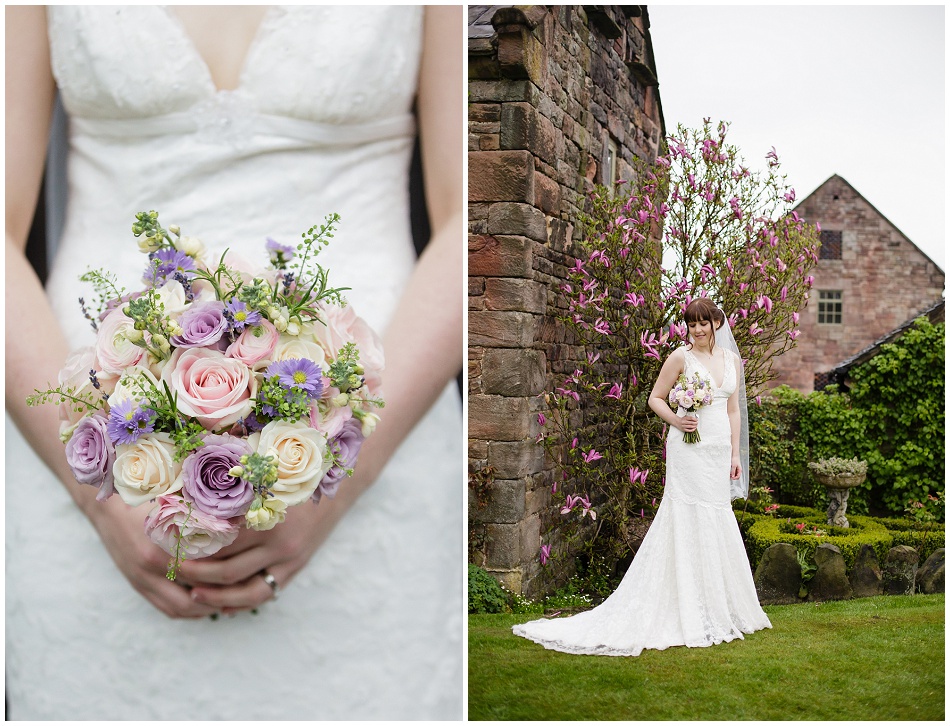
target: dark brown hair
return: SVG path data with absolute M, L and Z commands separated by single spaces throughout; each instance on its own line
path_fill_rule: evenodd
M 713 334 L 717 330 L 717 324 L 725 323 L 725 315 L 712 301 L 707 298 L 701 297 L 692 300 L 686 308 L 684 314 L 684 318 L 687 324 L 702 321 L 709 322 L 712 326 Z M 710 351 L 715 348 L 715 335 L 711 343 Z

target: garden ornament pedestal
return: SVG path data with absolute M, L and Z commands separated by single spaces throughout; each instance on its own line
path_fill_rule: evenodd
M 846 475 L 842 474 L 828 475 L 813 472 L 814 477 L 827 488 L 829 496 L 829 503 L 827 511 L 827 524 L 847 529 L 850 525 L 845 515 L 850 490 L 864 482 L 867 474 Z

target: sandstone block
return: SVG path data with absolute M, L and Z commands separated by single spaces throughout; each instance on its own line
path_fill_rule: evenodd
M 526 103 L 507 103 L 502 105 L 500 117 L 500 144 L 502 149 L 509 150 L 525 149 L 531 152 L 549 163 L 553 163 L 557 157 L 557 139 L 559 134 L 550 120 L 543 115 L 537 112 L 536 108 Z
M 488 500 L 486 506 L 482 509 L 472 511 L 475 521 L 483 523 L 500 523 L 515 524 L 521 521 L 525 513 L 525 482 L 521 480 L 495 480 L 488 487 Z M 503 475 L 500 471 L 496 470 L 496 475 Z M 489 457 L 489 465 L 491 456 L 491 451 Z
M 909 595 L 914 593 L 916 574 L 918 566 L 919 555 L 915 549 L 907 545 L 899 545 L 888 552 L 884 565 L 884 592 L 888 595 Z
M 507 277 L 520 277 L 529 278 L 533 276 L 533 242 L 527 238 L 518 236 L 469 235 L 468 274 L 472 276 Z
M 474 80 L 469 82 L 468 87 L 469 100 L 473 102 L 514 102 L 523 101 L 535 106 L 539 103 L 541 95 L 537 86 L 528 80 L 515 81 L 508 79 L 504 80 Z
M 516 523 L 501 524 L 491 523 L 485 526 L 486 540 L 486 563 L 487 569 L 495 568 L 508 569 L 519 567 L 521 559 L 521 526 Z
M 544 448 L 533 440 L 508 442 L 489 441 L 489 454 L 488 459 L 489 465 L 493 467 L 497 476 L 507 478 L 524 477 L 541 472 L 545 456 Z M 524 483 L 522 480 L 521 489 L 520 516 L 524 514 L 525 501 L 524 492 Z
M 546 175 L 536 171 L 534 174 L 534 204 L 548 214 L 556 215 L 560 212 L 561 202 L 561 193 L 560 186 L 557 182 Z
M 853 598 L 853 592 L 847 577 L 844 559 L 840 551 L 836 546 L 827 543 L 819 545 L 815 552 L 814 559 L 818 570 L 809 584 L 808 601 L 824 600 L 845 600 Z
M 517 235 L 531 238 L 543 242 L 547 240 L 545 218 L 543 213 L 529 204 L 510 202 L 499 202 L 491 205 L 488 218 L 488 233 L 494 235 Z
M 469 312 L 469 346 L 523 348 L 532 345 L 536 336 L 536 327 L 535 316 L 528 313 L 505 311 L 487 311 L 478 310 Z
M 527 398 L 519 398 L 500 396 L 474 395 L 469 397 L 469 408 L 468 421 L 470 438 L 494 441 L 521 441 L 532 435 L 531 415 Z
M 517 201 L 531 203 L 534 197 L 533 161 L 530 152 L 526 151 L 487 151 L 469 152 L 469 177 L 468 198 L 469 202 L 501 201 Z
M 798 562 L 795 546 L 784 543 L 775 543 L 764 552 L 754 575 L 755 588 L 761 604 L 787 604 L 799 602 L 799 592 L 802 583 L 801 568 Z
M 517 311 L 542 314 L 546 311 L 547 303 L 547 288 L 543 285 L 534 281 L 521 278 L 486 278 L 484 288 L 485 309 L 489 310 L 512 311 Z
M 945 593 L 945 548 L 939 548 L 932 554 L 918 570 L 915 577 L 917 591 L 925 594 Z
M 528 397 L 538 395 L 544 388 L 546 382 L 545 359 L 544 353 L 538 350 L 510 348 L 509 349 L 491 348 L 486 350 L 482 362 L 482 389 L 485 394 Z
M 849 581 L 851 585 L 854 597 L 869 597 L 882 594 L 884 586 L 881 570 L 876 554 L 871 546 L 864 544 L 860 549 L 856 557 L 854 566 L 849 576 Z

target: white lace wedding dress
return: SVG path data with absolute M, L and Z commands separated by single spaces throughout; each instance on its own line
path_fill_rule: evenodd
M 406 7 L 270 7 L 247 57 L 237 92 L 216 91 L 207 67 L 173 14 L 163 7 L 53 6 L 48 9 L 52 65 L 70 121 L 66 224 L 47 289 L 72 345 L 90 344 L 93 333 L 79 311 L 77 296 L 91 293 L 76 277 L 90 267 L 110 268 L 130 290 L 139 283 L 144 260 L 130 231 L 135 211 L 157 209 L 164 224 L 175 224 L 220 251 L 228 246 L 263 264 L 266 237 L 288 244 L 331 211 L 343 216 L 338 233 L 323 256 L 335 284 L 349 286 L 348 300 L 378 330 L 384 329 L 415 263 L 408 216 L 407 173 L 415 129 L 411 113 L 421 49 L 422 9 Z M 393 458 L 381 477 L 351 510 L 295 581 L 256 614 L 193 621 L 167 619 L 131 588 L 63 487 L 33 454 L 13 426 L 8 426 L 6 458 L 6 690 L 10 719 L 301 719 L 458 719 L 462 717 L 461 414 L 457 391 L 451 385 Z
M 600 606 L 570 617 L 537 620 L 513 627 L 513 632 L 551 649 L 568 653 L 635 657 L 645 649 L 663 650 L 671 646 L 705 647 L 738 638 L 771 625 L 758 603 L 748 560 L 730 502 L 730 478 L 731 445 L 727 401 L 736 387 L 735 358 L 720 348 L 726 359 L 722 384 L 715 391 L 712 405 L 697 410 L 701 442 L 688 444 L 679 430 L 671 427 L 667 440 L 666 478 L 664 495 L 653 522 L 621 584 Z M 685 372 L 690 375 L 697 371 L 715 381 L 693 354 L 686 350 Z

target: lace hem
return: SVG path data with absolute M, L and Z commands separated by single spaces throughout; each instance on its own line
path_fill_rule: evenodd
M 700 642 L 687 643 L 683 642 L 666 644 L 662 646 L 641 646 L 637 648 L 625 649 L 619 649 L 604 645 L 590 646 L 579 646 L 555 639 L 547 639 L 533 635 L 525 630 L 525 626 L 531 623 L 511 627 L 513 634 L 532 641 L 546 649 L 576 655 L 592 655 L 622 657 L 637 657 L 645 650 L 663 651 L 671 647 L 704 648 L 739 639 L 744 640 L 744 634 L 750 634 L 762 629 L 771 629 L 771 623 L 767 621 L 767 624 L 757 627 L 746 625 L 736 625 L 735 629 L 728 633 L 713 635 Z
M 712 502 L 680 494 L 670 493 L 666 493 L 663 499 L 682 504 L 689 505 L 697 505 L 707 509 L 711 509 L 731 511 L 731 506 L 727 503 Z

